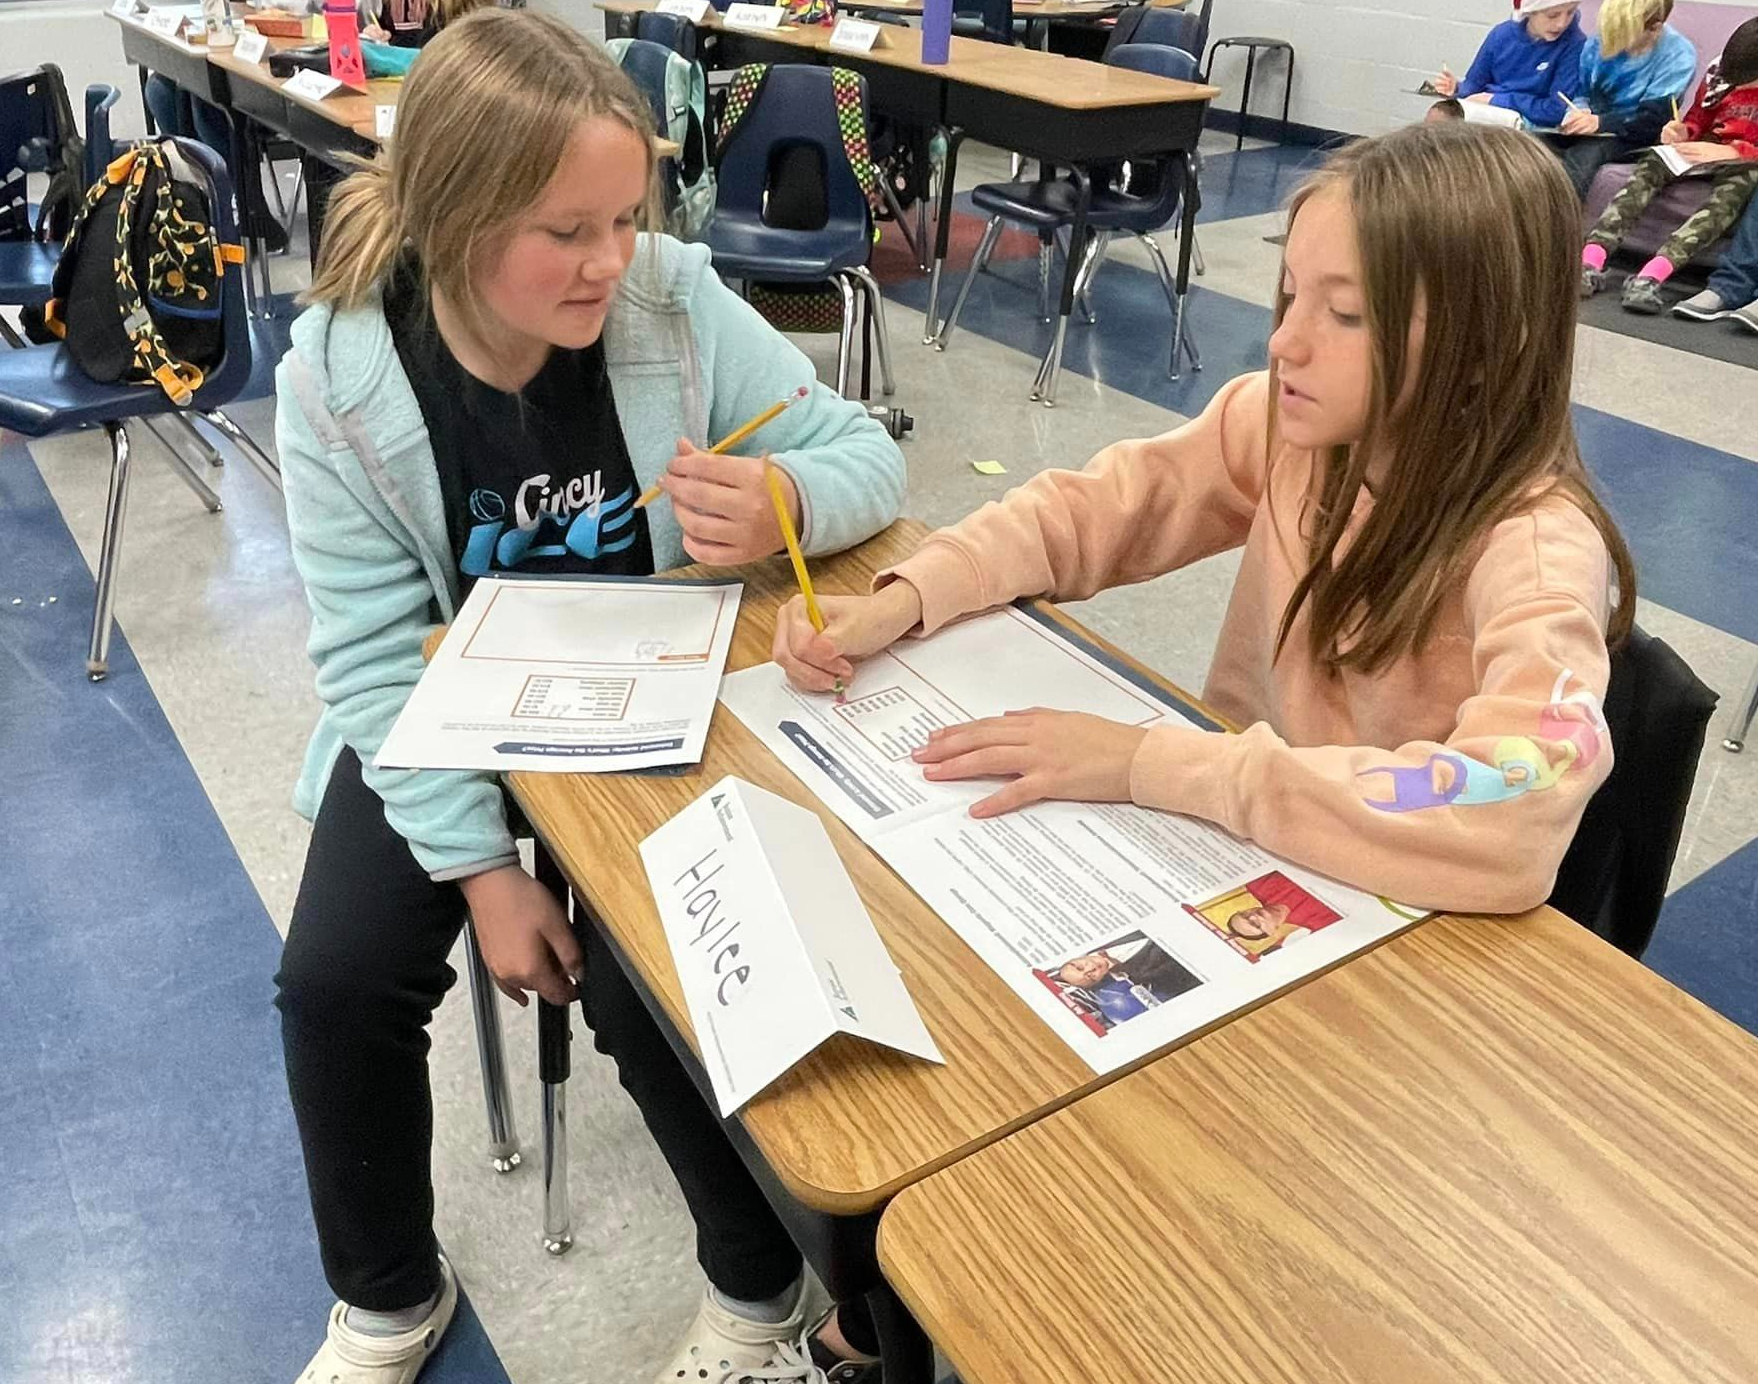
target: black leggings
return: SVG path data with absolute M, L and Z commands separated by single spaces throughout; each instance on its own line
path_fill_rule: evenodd
M 345 749 L 332 773 L 315 826 L 277 982 L 289 1089 L 298 1125 L 326 1277 L 339 1299 L 366 1310 L 393 1311 L 422 1303 L 439 1288 L 430 1161 L 433 1117 L 427 1065 L 429 1019 L 456 976 L 446 960 L 465 918 L 459 885 L 432 882 L 385 818 L 381 801 L 363 781 L 358 757 Z M 758 1301 L 782 1294 L 801 1272 L 802 1257 L 594 926 L 580 928 L 586 962 L 581 1006 L 599 1051 L 609 1055 L 680 1186 L 697 1226 L 698 1259 L 709 1281 L 730 1297 Z

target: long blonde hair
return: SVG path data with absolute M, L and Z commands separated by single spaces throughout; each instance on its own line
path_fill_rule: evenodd
M 1602 57 L 1611 58 L 1634 48 L 1649 28 L 1670 18 L 1673 8 L 1673 0 L 1606 0 L 1599 14 L 1599 40 Z
M 1577 302 L 1579 204 L 1555 155 L 1525 133 L 1466 124 L 1420 124 L 1345 147 L 1294 196 L 1289 225 L 1314 194 L 1331 186 L 1346 189 L 1357 238 L 1373 366 L 1368 416 L 1362 439 L 1326 453 L 1310 500 L 1308 566 L 1282 615 L 1278 657 L 1303 606 L 1310 606 L 1310 653 L 1321 665 L 1372 672 L 1422 647 L 1447 596 L 1461 590 L 1492 527 L 1550 493 L 1576 503 L 1601 533 L 1616 571 L 1618 591 L 1608 641 L 1621 642 L 1633 619 L 1636 579 L 1627 546 L 1593 490 L 1578 450 L 1570 409 Z M 1337 551 L 1365 482 L 1369 459 L 1393 457 L 1367 518 L 1340 557 Z M 1410 359 L 1408 325 L 1424 307 L 1427 317 L 1419 358 Z M 1274 322 L 1280 326 L 1290 299 L 1278 288 Z M 1272 360 L 1270 398 L 1278 395 Z
M 473 10 L 429 42 L 404 84 L 393 143 L 339 185 L 330 201 L 316 274 L 301 301 L 351 309 L 366 304 L 406 250 L 412 250 L 426 284 L 438 288 L 475 330 L 482 325 L 482 308 L 474 285 L 484 251 L 500 239 L 508 224 L 538 200 L 559 165 L 568 141 L 582 120 L 609 117 L 638 134 L 647 153 L 649 186 L 653 183 L 652 120 L 649 104 L 604 52 L 563 21 L 538 12 L 493 9 Z

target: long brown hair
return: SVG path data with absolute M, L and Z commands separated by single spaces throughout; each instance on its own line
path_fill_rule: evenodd
M 474 330 L 481 327 L 482 311 L 473 283 L 485 250 L 503 234 L 507 224 L 537 201 L 553 175 L 575 129 L 584 120 L 605 116 L 638 133 L 647 152 L 651 189 L 653 124 L 649 105 L 609 57 L 571 26 L 544 13 L 493 8 L 471 11 L 436 35 L 413 66 L 400 99 L 395 137 L 377 158 L 346 179 L 331 197 L 317 271 L 302 301 L 355 309 L 369 299 L 406 249 L 411 249 L 427 283 L 439 288 Z
M 1343 148 L 1294 195 L 1288 224 L 1320 189 L 1340 186 L 1347 192 L 1358 244 L 1373 365 L 1368 415 L 1362 439 L 1322 457 L 1306 523 L 1309 564 L 1283 614 L 1276 650 L 1279 657 L 1303 606 L 1309 606 L 1311 655 L 1324 666 L 1372 672 L 1422 647 L 1448 594 L 1461 590 L 1492 527 L 1550 494 L 1562 495 L 1581 509 L 1601 533 L 1616 573 L 1617 597 L 1607 642 L 1620 643 L 1633 621 L 1636 586 L 1631 554 L 1593 489 L 1579 453 L 1570 411 L 1577 304 L 1579 205 L 1555 155 L 1524 133 L 1464 124 L 1420 124 Z M 1393 459 L 1373 492 L 1373 508 L 1340 557 L 1337 552 L 1364 484 L 1370 457 Z M 1427 318 L 1419 358 L 1409 359 L 1408 325 L 1420 310 Z M 1276 365 L 1271 362 L 1271 445 L 1275 446 Z M 1274 319 L 1279 327 L 1290 301 L 1278 287 Z

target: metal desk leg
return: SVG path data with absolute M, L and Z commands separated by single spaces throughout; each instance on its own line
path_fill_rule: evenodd
M 567 1081 L 570 1075 L 570 1032 L 568 1008 L 537 1000 L 539 1073 L 540 1077 L 544 1197 L 543 1246 L 550 1255 L 565 1254 L 572 1247 L 571 1214 L 568 1187 L 568 1150 L 566 1120 Z M 549 888 L 570 915 L 571 891 L 559 867 L 541 841 L 535 842 L 534 873 L 537 880 Z
M 521 1157 L 506 1067 L 504 1036 L 496 998 L 498 990 L 479 949 L 472 921 L 465 920 L 467 973 L 490 1138 L 490 1162 L 496 1173 L 508 1173 L 520 1165 Z
M 1755 666 L 1752 677 L 1742 697 L 1739 705 L 1734 711 L 1722 741 L 1723 747 L 1727 751 L 1737 753 L 1743 750 L 1747 734 L 1758 711 L 1758 666 Z
M 104 425 L 112 450 L 112 466 L 97 576 L 94 620 L 88 653 L 87 670 L 91 681 L 101 681 L 108 673 L 108 651 L 112 631 L 116 573 L 128 494 L 130 474 L 130 450 L 128 434 L 123 423 L 111 422 Z
M 882 1284 L 865 1295 L 879 1340 L 885 1384 L 932 1384 L 934 1377 L 934 1360 L 933 1347 L 926 1334 L 888 1284 Z
M 962 131 L 949 131 L 946 159 L 942 174 L 942 184 L 935 239 L 934 259 L 930 279 L 923 340 L 924 345 L 934 344 L 938 333 L 938 299 L 943 268 L 949 244 L 958 152 L 965 137 Z
M 1070 232 L 1070 253 L 1066 260 L 1056 328 L 1051 346 L 1040 369 L 1031 394 L 1031 399 L 1040 400 L 1047 407 L 1054 407 L 1069 316 L 1073 311 L 1076 283 L 1089 251 L 1087 243 L 1088 217 L 1091 199 L 1091 182 L 1084 167 L 1075 166 L 1069 171 L 1078 188 L 1075 213 Z

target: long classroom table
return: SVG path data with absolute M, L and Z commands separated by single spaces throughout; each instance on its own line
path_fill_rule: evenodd
M 1758 1041 L 1568 919 L 1546 908 L 1519 918 L 1435 918 L 905 1190 L 884 1214 L 878 1252 L 886 1275 L 968 1384 L 1684 1384 L 1749 1384 L 1758 1378 Z

